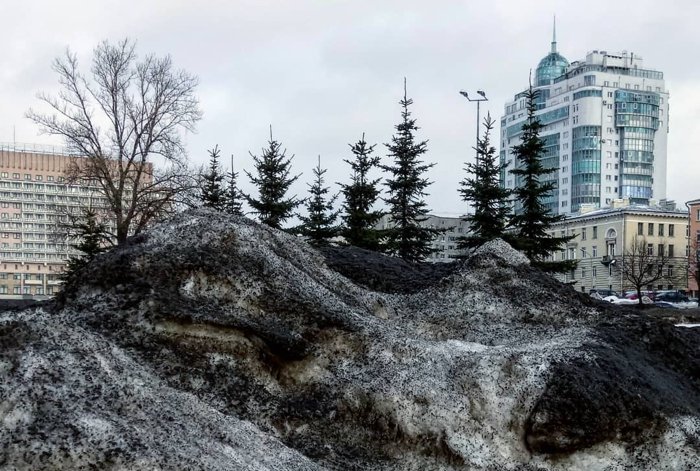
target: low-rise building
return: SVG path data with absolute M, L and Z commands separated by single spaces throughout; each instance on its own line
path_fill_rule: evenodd
M 571 272 L 556 276 L 562 281 L 573 285 L 582 292 L 588 292 L 593 289 L 611 289 L 621 293 L 634 287 L 624 277 L 622 267 L 625 257 L 629 258 L 633 244 L 643 242 L 647 248 L 649 255 L 663 255 L 667 265 L 664 269 L 664 277 L 644 288 L 649 290 L 688 289 L 687 267 L 689 226 L 687 211 L 675 209 L 673 202 L 666 202 L 653 206 L 631 206 L 627 200 L 614 200 L 612 207 L 592 210 L 584 206 L 581 211 L 553 225 L 551 234 L 557 236 L 575 236 L 557 253 L 553 254 L 553 259 L 578 259 L 578 267 Z
M 426 261 L 440 263 L 451 262 L 463 255 L 465 253 L 458 248 L 459 238 L 466 235 L 469 229 L 469 223 L 462 219 L 466 216 L 448 216 L 428 215 L 426 220 L 421 223 L 422 227 L 437 229 L 443 231 L 435 237 L 431 243 L 432 252 L 428 257 Z M 392 227 L 391 220 L 388 215 L 384 215 L 378 222 L 375 227 L 380 230 Z
M 686 207 L 688 208 L 689 226 L 689 262 L 690 266 L 689 273 L 689 284 L 688 289 L 696 298 L 699 294 L 698 280 L 700 282 L 700 276 L 695 273 L 700 269 L 700 199 L 695 199 L 686 203 Z

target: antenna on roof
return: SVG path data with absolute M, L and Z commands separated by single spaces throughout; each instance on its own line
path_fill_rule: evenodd
M 556 15 L 554 15 L 553 22 L 553 33 L 551 46 L 551 50 L 552 54 L 557 52 L 556 45 Z

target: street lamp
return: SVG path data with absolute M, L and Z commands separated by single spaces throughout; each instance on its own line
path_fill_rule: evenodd
M 477 103 L 476 132 L 476 164 L 478 165 L 479 158 L 478 160 L 479 153 L 478 149 L 479 141 L 480 112 L 480 102 L 484 101 L 488 101 L 484 91 L 478 89 L 476 93 L 481 97 L 474 98 L 470 98 L 466 91 L 460 91 L 459 93 L 467 99 L 468 101 Z

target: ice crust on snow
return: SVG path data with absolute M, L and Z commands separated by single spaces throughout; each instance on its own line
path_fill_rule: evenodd
M 307 470 L 383 470 L 690 469 L 700 456 L 696 409 L 674 405 L 697 396 L 697 385 L 683 369 L 694 372 L 692 363 L 659 368 L 656 350 L 637 353 L 637 337 L 675 339 L 680 358 L 698 330 L 648 324 L 638 336 L 635 325 L 652 322 L 615 312 L 630 323 L 618 328 L 609 306 L 581 295 L 534 270 L 523 256 L 502 241 L 489 242 L 444 279 L 401 294 L 368 290 L 330 269 L 323 256 L 298 238 L 239 218 L 228 218 L 209 210 L 181 214 L 131 241 L 128 246 L 100 256 L 86 270 L 84 283 L 67 286 L 64 304 L 44 309 L 0 313 L 0 465 L 11 469 L 64 468 Z M 643 397 L 656 393 L 649 371 L 679 391 L 658 414 L 646 416 L 645 404 L 633 404 L 649 434 L 623 427 L 627 416 L 590 426 L 567 419 L 579 410 L 607 410 L 608 403 L 624 410 L 630 385 L 650 382 Z M 590 395 L 575 382 L 580 378 L 590 384 Z M 629 362 L 640 364 L 639 370 L 624 370 Z

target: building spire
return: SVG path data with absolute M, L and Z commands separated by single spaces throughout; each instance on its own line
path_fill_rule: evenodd
M 553 35 L 551 45 L 551 50 L 552 54 L 557 52 L 556 45 L 556 15 L 554 15 L 553 24 Z

